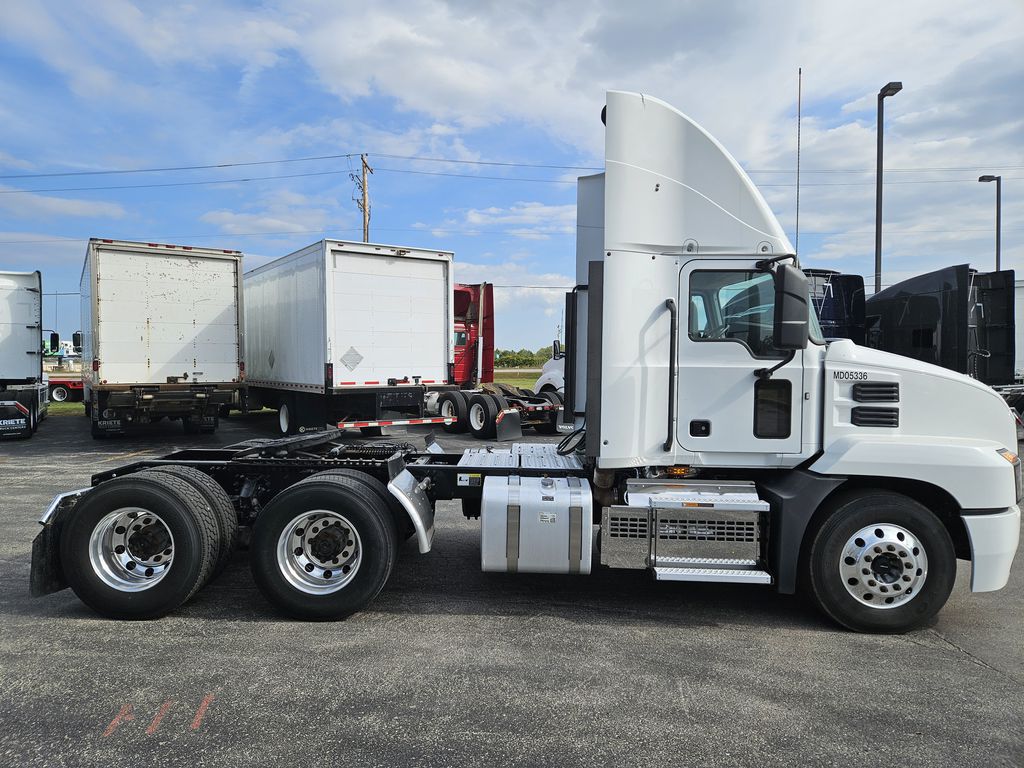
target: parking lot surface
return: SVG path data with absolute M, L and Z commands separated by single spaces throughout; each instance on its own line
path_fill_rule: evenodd
M 479 569 L 478 522 L 465 519 L 456 503 L 438 503 L 434 551 L 423 556 L 407 541 L 390 582 L 371 607 L 341 623 L 299 623 L 278 616 L 253 587 L 244 550 L 225 572 L 174 615 L 151 622 L 115 622 L 98 618 L 68 590 L 36 600 L 28 595 L 30 549 L 39 516 L 55 493 L 88 485 L 91 473 L 186 446 L 215 446 L 273 434 L 273 415 L 226 420 L 214 436 L 185 437 L 177 424 L 161 424 L 123 440 L 93 441 L 81 416 L 58 416 L 45 421 L 32 441 L 0 443 L 0 765 L 77 766 L 149 765 L 272 766 L 766 765 L 1024 766 L 1024 567 L 1019 560 L 1006 590 L 974 596 L 967 591 L 970 566 L 963 562 L 952 599 L 931 626 L 904 636 L 857 635 L 837 628 L 799 600 L 759 588 L 726 585 L 653 583 L 639 573 L 596 568 L 590 577 L 483 574 Z M 440 435 L 438 440 L 449 449 L 472 444 Z M 409 440 L 422 442 L 425 431 L 409 433 Z

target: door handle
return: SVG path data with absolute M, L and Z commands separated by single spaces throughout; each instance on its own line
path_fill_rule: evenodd
M 665 307 L 670 311 L 670 339 L 669 362 L 669 388 L 667 436 L 662 449 L 667 452 L 672 449 L 674 437 L 676 414 L 676 361 L 678 334 L 678 312 L 676 302 L 672 297 L 665 301 Z

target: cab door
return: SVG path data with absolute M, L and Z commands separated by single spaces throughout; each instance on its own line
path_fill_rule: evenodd
M 683 265 L 679 279 L 679 306 L 688 310 L 679 319 L 677 403 L 677 440 L 686 450 L 698 453 L 757 454 L 735 460 L 738 465 L 773 465 L 772 454 L 800 453 L 802 440 L 804 351 L 786 352 L 773 348 L 774 290 L 773 273 L 752 270 L 750 260 L 691 261 Z

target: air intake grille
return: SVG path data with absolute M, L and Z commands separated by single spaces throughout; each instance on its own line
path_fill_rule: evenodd
M 852 399 L 859 402 L 899 402 L 899 382 L 859 382 L 852 385 Z
M 758 541 L 758 523 L 754 520 L 722 520 L 682 519 L 660 518 L 658 530 L 658 539 L 665 541 L 713 541 L 747 543 L 752 543 Z
M 615 538 L 646 539 L 648 535 L 648 520 L 646 515 L 614 515 L 609 518 L 608 525 L 608 537 Z
M 871 427 L 882 427 L 895 428 L 899 427 L 899 411 L 895 408 L 871 407 L 864 406 L 852 408 L 852 422 L 854 426 Z

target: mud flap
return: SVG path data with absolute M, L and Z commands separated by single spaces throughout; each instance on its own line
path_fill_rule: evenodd
M 521 421 L 519 412 L 516 408 L 503 409 L 498 413 L 495 422 L 496 428 L 495 439 L 500 442 L 522 439 L 523 435 Z
M 59 525 L 47 524 L 33 540 L 32 549 L 30 579 L 30 592 L 33 597 L 39 597 L 63 590 L 68 586 L 61 567 L 59 557 Z

